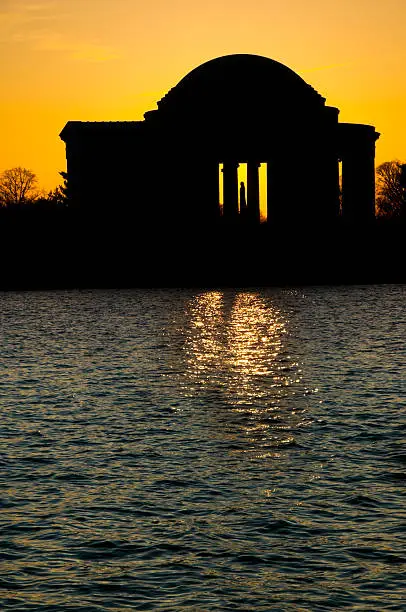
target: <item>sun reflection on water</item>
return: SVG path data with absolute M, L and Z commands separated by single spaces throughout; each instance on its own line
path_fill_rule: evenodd
M 222 400 L 236 410 L 247 411 L 253 414 L 257 411 L 275 411 L 285 396 L 295 394 L 294 387 L 301 382 L 302 376 L 300 366 L 289 353 L 285 340 L 288 334 L 289 321 L 287 312 L 282 312 L 272 304 L 271 299 L 256 292 L 242 291 L 211 291 L 195 296 L 188 304 L 188 313 L 189 325 L 187 329 L 184 349 L 186 357 L 186 386 L 189 393 L 195 393 L 197 389 L 221 393 Z M 266 428 L 266 424 L 256 423 L 251 425 L 257 433 Z

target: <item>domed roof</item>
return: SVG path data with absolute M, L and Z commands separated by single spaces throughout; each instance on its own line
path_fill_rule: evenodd
M 221 100 L 229 101 L 240 100 L 254 99 L 261 104 L 283 105 L 288 104 L 323 105 L 326 100 L 292 70 L 279 62 L 263 56 L 247 54 L 235 54 L 221 57 L 207 61 L 190 72 L 157 103 L 160 110 L 182 106 L 182 113 L 187 106 L 218 105 Z

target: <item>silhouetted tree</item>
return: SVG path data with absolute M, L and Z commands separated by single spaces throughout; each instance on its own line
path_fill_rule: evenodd
M 58 186 L 60 191 L 63 195 L 66 201 L 67 199 L 68 201 L 69 197 L 68 176 L 67 172 L 62 171 L 58 172 L 63 179 L 63 184 Z
M 382 163 L 376 168 L 376 210 L 378 216 L 392 218 L 406 218 L 406 165 L 397 160 L 393 160 Z
M 68 205 L 68 176 L 66 172 L 62 171 L 59 173 L 63 179 L 63 184 L 58 185 L 55 189 L 49 191 L 46 197 L 42 198 L 43 201 L 47 203 L 48 207 L 51 206 L 64 207 Z
M 63 179 L 63 183 L 59 185 L 54 189 L 49 191 L 46 199 L 47 199 L 48 204 L 56 205 L 60 207 L 68 205 L 69 201 L 68 176 L 66 172 L 62 171 L 59 173 Z
M 38 196 L 37 185 L 38 183 L 36 175 L 30 170 L 22 167 L 15 167 L 4 171 L 0 176 L 0 202 L 2 206 L 19 205 L 31 202 Z
M 66 205 L 67 201 L 67 199 L 62 187 L 63 186 L 57 186 L 54 190 L 50 190 L 47 195 L 47 201 L 51 204 L 57 205 L 58 206 L 62 206 Z

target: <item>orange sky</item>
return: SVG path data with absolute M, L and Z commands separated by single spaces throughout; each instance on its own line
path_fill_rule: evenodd
M 48 189 L 59 183 L 58 171 L 65 169 L 64 146 L 58 135 L 67 120 L 141 120 L 144 111 L 154 108 L 157 100 L 195 66 L 217 56 L 232 53 L 252 53 L 268 56 L 289 66 L 327 98 L 327 104 L 341 108 L 340 120 L 373 124 L 382 135 L 377 144 L 377 163 L 396 158 L 406 161 L 406 0 L 200 0 L 0 0 L 0 171 L 18 165 L 26 166 L 36 172 L 42 186 Z

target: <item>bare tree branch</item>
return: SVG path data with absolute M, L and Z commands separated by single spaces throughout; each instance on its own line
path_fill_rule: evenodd
M 405 166 L 397 160 L 392 160 L 379 165 L 376 170 L 376 207 L 378 216 L 393 217 L 403 217 L 406 213 L 406 201 Z
M 33 201 L 37 196 L 37 185 L 38 183 L 36 175 L 30 170 L 22 167 L 16 167 L 4 171 L 0 176 L 0 202 L 2 206 L 17 205 Z

